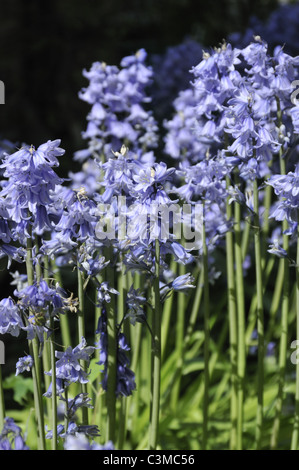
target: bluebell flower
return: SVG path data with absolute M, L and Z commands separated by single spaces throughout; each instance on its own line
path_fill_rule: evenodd
M 28 339 L 33 339 L 36 335 L 43 344 L 44 338 L 44 332 L 48 338 L 51 333 L 49 326 L 50 314 L 53 318 L 58 314 L 63 314 L 67 310 L 72 307 L 70 299 L 67 299 L 67 293 L 57 284 L 53 289 L 45 280 L 41 279 L 40 282 L 36 282 L 32 285 L 26 285 L 23 289 L 14 291 L 14 295 L 18 298 L 18 305 L 26 319 L 26 325 L 22 329 L 27 332 Z
M 179 173 L 182 179 L 182 185 L 175 190 L 182 198 L 188 202 L 195 202 L 196 200 L 204 198 L 211 201 L 221 203 L 226 199 L 227 195 L 225 176 L 230 173 L 230 168 L 227 164 L 226 160 L 222 157 L 222 154 L 218 154 L 215 158 L 206 158 L 195 165 L 182 169 Z
M 186 273 L 188 274 L 181 275 L 177 277 L 172 281 L 171 286 L 173 290 L 178 291 L 185 291 L 189 289 L 190 288 L 195 288 L 194 282 L 194 278 L 190 273 Z
M 126 298 L 126 302 L 127 310 L 124 318 L 129 318 L 132 325 L 135 325 L 136 322 L 144 322 L 145 316 L 144 307 L 147 301 L 145 297 L 142 294 L 141 289 L 135 289 L 132 285 L 128 292 Z
M 110 303 L 111 299 L 111 295 L 109 294 L 119 295 L 119 292 L 115 289 L 109 285 L 107 281 L 103 281 L 97 288 L 97 302 L 98 302 L 100 306 L 104 303 L 102 302 Z
M 32 310 L 36 312 L 47 309 L 51 306 L 51 313 L 55 314 L 64 310 L 65 306 L 66 292 L 57 284 L 55 288 L 50 287 L 50 285 L 43 278 L 40 281 L 33 284 L 25 287 L 21 290 L 15 290 L 14 295 L 19 299 L 19 303 L 23 308 L 27 308 Z
M 268 249 L 267 251 L 279 257 L 280 258 L 287 258 L 288 256 L 288 255 L 287 251 L 282 248 L 279 244 L 279 240 L 274 240 L 273 244 L 270 244 Z
M 76 193 L 74 190 L 72 199 L 68 203 L 65 210 L 62 214 L 58 224 L 56 225 L 55 230 L 59 232 L 67 233 L 70 238 L 74 240 L 84 241 L 87 237 L 94 236 L 94 229 L 96 221 L 95 216 L 96 206 L 94 201 L 87 197 L 84 187 Z
M 163 185 L 166 181 L 170 179 L 171 175 L 175 172 L 175 168 L 167 168 L 167 165 L 163 162 L 159 163 L 154 163 L 153 167 L 149 167 L 142 169 L 138 174 L 133 177 L 134 181 L 137 183 L 134 188 L 135 192 L 143 194 L 143 198 L 149 198 L 157 193 L 155 191 L 159 185 Z
M 279 221 L 287 219 L 291 223 L 298 222 L 299 196 L 299 163 L 295 167 L 294 172 L 290 171 L 287 175 L 276 174 L 271 176 L 267 183 L 268 184 L 273 187 L 275 193 L 278 197 L 278 202 L 272 208 L 270 214 L 270 218 L 274 218 Z
M 91 403 L 91 399 L 88 395 L 87 393 L 80 393 L 73 398 L 68 399 L 67 412 L 68 417 L 70 420 L 74 419 L 75 413 L 76 413 L 78 409 L 83 408 L 81 407 L 93 408 L 93 406 Z
M 26 371 L 30 371 L 33 365 L 33 358 L 29 355 L 25 356 L 20 358 L 19 359 L 16 364 L 16 375 L 18 375 Z
M 13 336 L 19 336 L 20 332 L 24 329 L 25 326 L 21 315 L 20 310 L 11 297 L 5 298 L 0 301 L 0 333 L 3 334 L 9 333 Z
M 25 261 L 26 257 L 26 251 L 23 247 L 19 247 L 9 244 L 2 244 L 0 247 L 0 258 L 8 258 L 7 265 L 8 270 L 13 262 L 11 261 L 15 261 L 19 263 L 23 263 Z
M 15 286 L 18 291 L 22 290 L 27 284 L 27 274 L 22 274 L 17 270 L 15 271 L 10 273 L 13 279 L 14 280 L 10 282 L 10 285 Z
M 90 357 L 94 351 L 94 347 L 88 346 L 86 340 L 82 336 L 81 342 L 74 349 L 70 346 L 63 352 L 56 351 L 55 355 L 58 359 L 56 363 L 56 376 L 57 380 L 62 381 L 62 385 L 67 386 L 72 383 L 88 383 L 88 373 L 81 367 L 80 361 L 84 360 L 88 366 L 90 361 Z M 53 371 L 48 371 L 50 372 L 45 372 L 45 374 L 51 376 Z M 50 396 L 52 390 L 48 390 L 47 396 Z

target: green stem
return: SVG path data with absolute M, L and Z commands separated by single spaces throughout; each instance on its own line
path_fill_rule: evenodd
M 122 322 L 125 315 L 125 311 L 127 287 L 125 271 L 122 260 L 121 261 L 121 270 L 118 277 L 118 290 L 119 294 L 118 299 L 118 319 L 119 323 Z M 120 406 L 119 415 L 118 438 L 118 450 L 122 450 L 125 442 L 127 426 L 127 397 L 122 397 Z M 126 320 L 123 324 L 123 327 L 126 328 L 127 326 Z M 124 332 L 126 337 L 128 338 L 128 335 Z
M 107 389 L 106 395 L 107 417 L 107 432 L 106 439 L 115 442 L 116 420 L 116 384 L 117 362 L 117 333 L 116 316 L 114 295 L 112 295 L 110 302 L 106 304 L 107 314 L 107 324 L 108 356 L 108 366 Z M 114 274 L 113 267 L 108 266 L 107 271 L 107 281 L 110 287 L 114 287 Z
M 177 404 L 179 396 L 181 380 L 183 364 L 183 354 L 184 340 L 185 318 L 185 294 L 180 292 L 177 297 L 177 310 L 176 333 L 176 350 L 178 354 L 178 358 L 176 380 L 173 385 L 170 402 L 172 408 L 174 411 L 177 407 Z M 179 275 L 185 274 L 186 270 L 185 265 L 179 265 Z
M 295 404 L 295 413 L 293 429 L 291 444 L 291 450 L 298 450 L 299 426 L 299 362 L 297 359 L 296 364 L 296 381 Z M 297 226 L 297 247 L 296 268 L 296 338 L 299 339 L 299 223 Z
M 28 341 L 30 354 L 33 359 L 32 374 L 34 390 L 34 397 L 36 417 L 38 425 L 39 439 L 39 450 L 45 450 L 44 416 L 43 405 L 41 380 L 40 361 L 38 349 L 38 344 L 36 336 L 34 339 Z M 31 230 L 27 239 L 27 248 L 26 263 L 27 279 L 28 285 L 33 285 L 34 281 L 34 273 L 32 259 L 32 245 Z
M 151 407 L 149 443 L 150 450 L 155 450 L 157 446 L 159 423 L 160 399 L 161 350 L 161 326 L 160 291 L 159 285 L 160 271 L 160 249 L 159 240 L 155 239 L 155 276 L 153 290 L 154 288 L 154 303 L 152 327 L 153 338 L 152 339 L 152 349 L 153 353 L 152 358 L 152 374 Z
M 282 295 L 284 280 L 284 259 L 280 258 L 279 260 L 274 289 L 273 291 L 273 295 L 269 312 L 269 320 L 266 337 L 266 345 L 272 337 L 273 332 L 275 325 L 276 316 L 279 308 Z
M 276 402 L 275 417 L 272 430 L 271 441 L 271 449 L 276 449 L 278 442 L 282 409 L 283 401 L 285 379 L 287 356 L 288 325 L 289 307 L 289 262 L 286 257 L 281 260 L 283 272 L 282 303 L 281 308 L 281 327 L 280 340 L 279 363 L 278 393 Z M 288 236 L 284 233 L 288 228 L 288 224 L 287 220 L 282 221 L 283 239 L 283 248 L 287 253 L 289 249 L 289 243 Z M 286 169 L 285 160 L 280 151 L 280 171 L 284 176 L 286 173 Z
M 69 424 L 69 420 L 68 415 L 69 412 L 68 407 L 68 388 L 66 384 L 65 383 L 64 390 L 65 407 L 64 420 L 64 426 L 65 432 L 67 432 Z
M 245 301 L 244 290 L 243 267 L 242 245 L 241 226 L 241 206 L 236 201 L 235 206 L 235 253 L 236 275 L 235 281 L 236 285 L 237 315 L 237 331 L 238 335 L 237 348 L 237 374 L 238 378 L 237 385 L 238 391 L 237 404 L 238 408 L 237 419 L 237 449 L 242 451 L 243 443 L 243 418 L 244 412 L 243 408 L 246 357 L 245 330 Z
M 163 361 L 166 352 L 167 342 L 169 338 L 169 327 L 172 313 L 172 309 L 174 296 L 173 294 L 166 298 L 166 299 L 163 306 L 162 323 L 161 342 L 161 357 Z M 175 271 L 175 263 L 173 259 L 171 262 L 170 268 L 174 273 Z
M 56 371 L 55 348 L 55 341 L 54 322 L 52 316 L 50 319 L 50 327 L 52 331 L 50 342 L 50 355 L 51 359 L 52 381 L 52 419 L 52 430 L 53 434 L 52 439 L 52 450 L 57 450 L 57 403 L 56 380 Z
M 78 341 L 80 344 L 82 337 L 85 338 L 85 321 L 84 308 L 85 310 L 84 299 L 83 277 L 79 267 L 79 263 L 77 266 L 78 294 L 78 300 L 79 304 L 78 315 Z M 88 424 L 88 407 L 82 407 L 82 421 L 84 425 Z M 87 384 L 81 384 L 82 393 L 87 393 Z M 86 366 L 85 361 L 80 361 L 80 364 L 83 369 L 86 370 Z
M 206 450 L 207 446 L 208 436 L 209 403 L 209 390 L 210 378 L 209 363 L 210 353 L 209 349 L 210 345 L 210 327 L 209 323 L 210 319 L 209 280 L 208 265 L 208 251 L 206 239 L 205 218 L 205 205 L 203 202 L 203 221 L 202 236 L 203 258 L 204 287 L 204 388 L 203 411 L 203 421 L 202 444 L 202 450 Z
M 237 446 L 237 432 L 238 410 L 238 382 L 237 353 L 237 339 L 238 335 L 237 324 L 236 301 L 236 294 L 234 270 L 234 243 L 232 231 L 228 231 L 226 235 L 226 251 L 227 273 L 228 308 L 229 316 L 229 327 L 230 349 L 231 373 L 231 426 L 230 449 L 235 450 Z M 227 199 L 226 207 L 227 221 L 231 220 L 232 216 L 232 208 Z M 227 180 L 227 186 L 229 183 Z
M 203 268 L 199 273 L 198 275 L 196 289 L 191 313 L 187 328 L 186 327 L 186 332 L 184 340 L 184 346 L 183 357 L 185 353 L 186 352 L 191 340 L 194 330 L 196 322 L 199 312 L 203 291 L 204 277 L 204 273 Z
M 253 184 L 254 200 L 254 238 L 255 256 L 256 278 L 257 300 L 257 322 L 258 344 L 258 373 L 257 396 L 258 401 L 257 408 L 256 428 L 255 445 L 258 451 L 261 447 L 261 443 L 263 432 L 263 401 L 264 379 L 264 324 L 263 301 L 263 287 L 262 264 L 261 241 L 260 234 L 259 211 L 259 197 L 257 180 L 255 179 Z
M 62 343 L 66 346 L 74 346 L 76 345 L 72 344 L 71 336 L 68 317 L 68 313 L 66 312 L 60 316 L 60 327 L 62 339 Z M 61 286 L 62 286 L 62 281 L 61 274 L 59 269 L 56 265 L 54 260 L 50 260 L 50 264 L 53 275 L 56 282 Z

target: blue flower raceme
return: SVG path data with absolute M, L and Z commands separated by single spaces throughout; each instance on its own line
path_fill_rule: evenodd
M 298 223 L 299 197 L 299 164 L 297 164 L 293 172 L 291 171 L 286 175 L 273 175 L 266 183 L 273 187 L 275 193 L 278 197 L 277 204 L 274 205 L 271 211 L 270 217 L 278 221 L 286 220 L 292 224 L 294 223 Z
M 54 289 L 43 278 L 39 282 L 35 281 L 33 285 L 26 285 L 23 289 L 14 291 L 15 298 L 18 298 L 18 304 L 19 310 L 25 320 L 26 324 L 21 327 L 27 332 L 28 339 L 33 339 L 36 335 L 42 343 L 45 332 L 48 337 L 51 333 L 49 325 L 50 316 L 54 317 L 60 314 L 64 314 L 66 310 L 70 307 L 70 304 L 65 291 L 57 284 Z
M 125 57 L 121 61 L 120 67 L 108 65 L 102 62 L 95 62 L 89 71 L 85 70 L 83 74 L 89 81 L 89 86 L 81 91 L 79 97 L 93 106 L 88 116 L 88 126 L 82 137 L 89 140 L 88 150 L 76 152 L 76 157 L 85 159 L 94 155 L 103 155 L 108 158 L 112 150 L 120 148 L 124 140 L 130 146 L 133 152 L 139 155 L 140 151 L 140 145 L 145 149 L 157 147 L 157 127 L 151 112 L 145 109 L 145 104 L 151 100 L 146 94 L 146 89 L 152 81 L 152 71 L 150 67 L 145 65 L 147 55 L 144 49 L 140 49 L 134 55 Z
M 62 195 L 60 190 L 53 197 L 58 219 L 56 224 L 52 231 L 50 240 L 45 240 L 41 247 L 41 252 L 50 256 L 70 253 L 74 259 L 78 256 L 74 252 L 75 248 L 79 247 L 84 243 L 94 244 L 95 229 L 97 221 L 97 215 L 96 217 L 97 207 L 95 201 L 87 195 L 84 187 L 77 191 L 68 188 L 63 190 Z
M 26 146 L 12 154 L 6 155 L 1 166 L 4 171 L 3 176 L 9 180 L 5 183 L 0 195 L 5 198 L 9 218 L 17 224 L 20 224 L 26 232 L 28 226 L 28 222 L 32 224 L 35 233 L 41 234 L 52 229 L 51 211 L 50 207 L 52 202 L 51 194 L 55 189 L 57 185 L 61 184 L 63 180 L 57 176 L 54 170 L 58 165 L 58 157 L 64 154 L 64 150 L 59 147 L 61 140 L 54 140 L 41 145 L 36 149 L 32 146 Z

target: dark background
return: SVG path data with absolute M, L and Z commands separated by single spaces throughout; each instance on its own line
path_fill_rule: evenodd
M 231 32 L 244 30 L 252 13 L 264 20 L 277 5 L 277 0 L 224 0 L 220 1 L 190 0 L 55 0 L 48 1 L 25 0 L 1 1 L 0 53 L 0 78 L 5 84 L 6 104 L 0 107 L 0 138 L 6 138 L 15 143 L 25 143 L 37 146 L 49 139 L 60 138 L 67 153 L 61 161 L 61 171 L 67 170 L 72 163 L 73 152 L 85 146 L 80 136 L 86 125 L 85 117 L 90 108 L 78 98 L 78 91 L 88 83 L 82 75 L 82 70 L 90 67 L 95 60 L 117 65 L 123 56 L 133 53 L 141 47 L 145 48 L 149 55 L 163 53 L 167 47 L 180 44 L 187 35 L 207 47 L 216 45 Z

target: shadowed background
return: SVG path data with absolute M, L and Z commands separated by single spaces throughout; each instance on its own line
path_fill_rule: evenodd
M 204 0 L 54 0 L 50 2 L 40 2 L 32 0 L 11 0 L 1 4 L 0 53 L 0 79 L 4 81 L 6 89 L 6 105 L 0 107 L 0 137 L 9 139 L 13 142 L 33 144 L 37 146 L 49 139 L 61 138 L 68 157 L 61 159 L 62 171 L 68 169 L 73 152 L 82 147 L 81 131 L 85 129 L 88 105 L 78 99 L 78 91 L 88 83 L 82 75 L 82 70 L 91 66 L 95 60 L 117 65 L 123 56 L 133 53 L 142 46 L 150 55 L 163 53 L 167 47 L 180 44 L 187 35 L 207 47 L 216 45 L 234 31 L 243 31 L 247 26 L 250 15 L 254 14 L 264 20 L 277 5 L 277 0 L 215 0 L 211 2 Z

